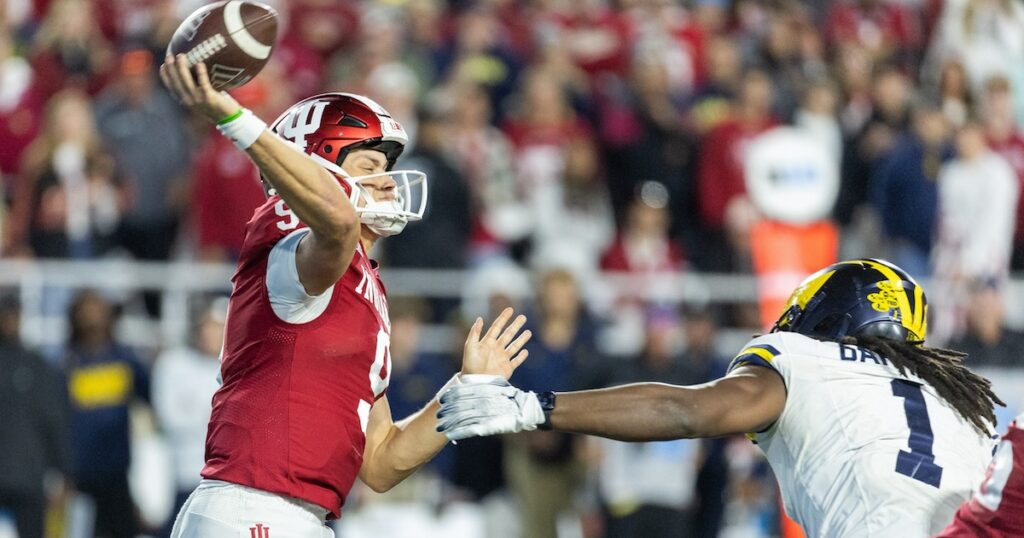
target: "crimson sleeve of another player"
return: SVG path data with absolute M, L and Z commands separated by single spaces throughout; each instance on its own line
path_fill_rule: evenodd
M 965 538 L 969 537 L 996 538 L 1024 536 L 1024 430 L 1019 427 L 1021 423 L 1019 419 L 1009 429 L 999 445 L 980 488 L 970 500 L 961 505 L 956 514 L 953 522 L 935 538 Z

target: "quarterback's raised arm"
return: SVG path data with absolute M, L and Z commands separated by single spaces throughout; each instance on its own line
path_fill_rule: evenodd
M 756 366 L 740 366 L 727 376 L 706 384 L 691 386 L 679 386 L 657 383 L 640 383 L 595 390 L 536 395 L 500 382 L 454 387 L 442 396 L 439 414 L 439 429 L 455 440 L 473 436 L 515 432 L 543 427 L 562 431 L 594 435 L 626 441 L 650 441 L 702 437 L 711 437 L 759 431 L 771 425 L 780 416 L 785 405 L 786 393 L 783 381 L 774 371 Z
M 317 295 L 335 283 L 350 263 L 360 231 L 360 221 L 352 205 L 336 179 L 323 167 L 293 145 L 268 130 L 263 122 L 241 107 L 229 94 L 212 89 L 204 63 L 197 64 L 194 77 L 183 56 L 176 57 L 168 56 L 160 70 L 161 79 L 174 96 L 186 106 L 219 126 L 220 130 L 246 152 L 298 219 L 307 225 L 311 232 L 302 241 L 296 254 L 296 263 L 300 280 L 310 295 Z

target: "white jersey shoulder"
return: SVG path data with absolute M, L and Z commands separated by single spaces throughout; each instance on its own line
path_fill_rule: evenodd
M 266 284 L 271 307 L 279 319 L 292 324 L 302 324 L 315 320 L 327 309 L 333 294 L 334 286 L 315 296 L 308 295 L 299 277 L 296 262 L 296 255 L 299 242 L 310 230 L 306 228 L 300 228 L 279 240 L 270 251 L 267 267 Z
M 766 454 L 780 485 L 787 513 L 802 526 L 809 537 L 887 537 L 914 538 L 934 535 L 950 522 L 957 508 L 983 478 L 994 444 L 992 436 L 979 433 L 921 379 L 900 373 L 887 358 L 856 346 L 820 341 L 796 333 L 773 333 L 752 339 L 730 364 L 730 371 L 745 364 L 770 368 L 779 373 L 787 388 L 787 401 L 780 419 L 766 430 L 751 436 Z

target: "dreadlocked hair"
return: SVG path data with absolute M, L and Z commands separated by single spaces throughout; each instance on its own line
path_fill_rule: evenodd
M 973 372 L 962 364 L 967 354 L 953 350 L 921 346 L 910 343 L 865 336 L 841 338 L 840 343 L 861 347 L 889 360 L 903 376 L 910 373 L 926 382 L 966 420 L 970 422 L 978 432 L 988 436 L 996 423 L 994 408 L 996 404 L 1005 407 L 1005 403 L 994 393 L 989 380 Z

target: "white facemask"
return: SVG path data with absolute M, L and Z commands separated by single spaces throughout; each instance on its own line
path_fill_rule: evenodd
M 361 176 L 350 176 L 335 164 L 314 154 L 310 156 L 319 164 L 345 181 L 350 188 L 349 198 L 360 218 L 360 221 L 381 237 L 388 237 L 400 233 L 408 222 L 422 219 L 427 200 L 427 187 L 426 176 L 423 172 L 411 170 L 400 170 Z M 396 182 L 395 199 L 380 201 L 374 199 L 371 192 L 361 185 L 365 180 L 387 176 Z

